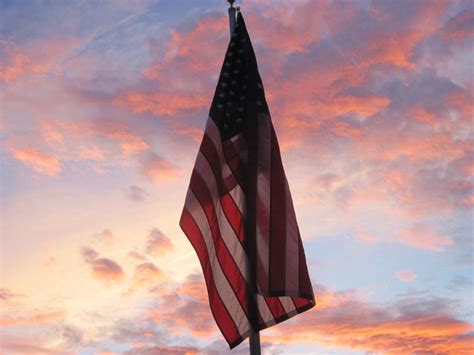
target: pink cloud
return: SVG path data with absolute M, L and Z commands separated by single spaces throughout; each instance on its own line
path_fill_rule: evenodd
M 468 40 L 474 38 L 474 11 L 471 9 L 464 9 L 459 13 L 448 21 L 445 26 L 441 30 L 441 36 L 449 40 Z
M 54 67 L 55 63 L 80 43 L 80 39 L 75 37 L 68 37 L 68 38 L 56 36 L 45 40 L 41 40 L 31 41 L 26 45 L 22 47 L 13 41 L 5 39 L 0 39 L 0 51 L 3 54 L 0 63 L 0 80 L 8 84 L 23 77 L 29 78 L 35 75 L 40 75 L 51 71 L 55 74 L 59 74 Z
M 126 293 L 127 294 L 132 293 L 141 288 L 152 288 L 162 281 L 164 280 L 164 274 L 157 266 L 150 262 L 146 262 L 140 264 L 135 267 L 134 275 L 132 280 L 132 284 Z
M 316 286 L 315 291 L 317 304 L 315 309 L 299 316 L 293 321 L 285 322 L 274 328 L 278 335 L 274 336 L 265 336 L 264 332 L 261 340 L 276 342 L 283 344 L 320 344 L 331 346 L 345 347 L 349 349 L 373 352 L 405 353 L 420 352 L 432 352 L 459 353 L 468 352 L 471 346 L 472 336 L 469 332 L 474 328 L 469 323 L 452 316 L 445 305 L 447 301 L 442 299 L 416 299 L 410 298 L 398 300 L 395 304 L 387 305 L 383 307 L 373 305 L 365 301 L 352 291 L 330 291 L 321 286 Z
M 10 290 L 6 288 L 0 288 L 0 301 L 10 301 L 14 299 L 24 297 L 24 295 L 13 292 Z
M 138 170 L 140 174 L 158 185 L 162 183 L 167 182 L 174 180 L 178 178 L 182 171 L 182 170 L 175 165 L 156 154 L 157 153 L 148 152 L 139 162 Z
M 55 176 L 59 174 L 62 170 L 62 166 L 60 160 L 54 155 L 42 152 L 38 149 L 31 146 L 24 147 L 20 148 L 12 147 L 7 146 L 7 150 L 11 153 L 13 157 L 20 161 L 35 172 L 51 176 Z
M 149 111 L 157 116 L 166 115 L 174 116 L 183 111 L 184 110 L 197 110 L 207 108 L 210 104 L 209 95 L 197 94 L 175 93 L 156 93 L 134 92 L 126 92 L 115 98 L 112 104 L 126 108 L 133 112 L 137 113 Z
M 407 282 L 412 281 L 414 281 L 417 277 L 417 275 L 412 271 L 408 269 L 403 269 L 405 270 L 401 270 L 395 273 L 396 276 L 399 280 Z
M 167 331 L 174 335 L 182 334 L 184 328 L 194 336 L 201 338 L 206 338 L 216 333 L 218 329 L 210 311 L 208 302 L 207 293 L 204 281 L 201 275 L 189 275 L 183 283 L 170 293 L 161 296 L 163 303 L 148 311 L 146 315 L 146 319 L 151 319 L 155 324 L 166 326 Z
M 4 327 L 32 326 L 37 325 L 54 322 L 64 319 L 65 315 L 65 311 L 50 311 L 52 312 L 39 313 L 21 317 L 17 316 L 13 317 L 7 315 L 0 317 L 0 324 Z
M 402 231 L 402 233 L 397 236 L 396 239 L 405 244 L 411 247 L 416 248 L 423 249 L 435 252 L 440 252 L 454 243 L 453 239 L 450 237 L 436 232 L 424 225 L 420 224 L 417 224 L 411 228 L 408 228 Z
M 110 229 L 105 229 L 98 233 L 97 233 L 94 235 L 95 239 L 109 246 L 113 245 L 116 241 L 116 237 L 115 236 Z

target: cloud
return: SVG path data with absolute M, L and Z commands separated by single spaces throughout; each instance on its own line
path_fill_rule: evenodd
M 105 229 L 98 233 L 94 234 L 94 238 L 99 241 L 109 246 L 113 245 L 115 243 L 116 239 L 115 235 L 114 235 L 110 229 Z
M 405 270 L 401 270 L 395 273 L 396 277 L 401 281 L 406 281 L 406 282 L 410 281 L 414 281 L 417 277 L 417 275 L 412 271 L 408 269 L 403 269 Z
M 137 202 L 141 202 L 146 201 L 149 195 L 144 189 L 140 187 L 135 185 L 132 185 L 125 189 L 126 196 L 130 201 Z
M 173 250 L 173 245 L 169 238 L 162 233 L 159 229 L 155 228 L 148 235 L 145 249 L 147 253 L 158 257 L 163 255 Z
M 157 116 L 167 115 L 174 116 L 184 111 L 204 109 L 209 105 L 209 95 L 177 93 L 153 93 L 131 92 L 126 92 L 115 98 L 113 103 L 118 106 L 126 108 L 136 113 L 149 111 Z
M 442 37 L 447 39 L 456 41 L 457 40 L 467 40 L 471 39 L 474 35 L 474 13 L 473 9 L 464 9 L 449 20 L 443 27 L 440 31 Z
M 56 311 L 52 311 L 43 313 L 39 313 L 25 316 L 18 316 L 12 317 L 7 315 L 0 317 L 0 324 L 4 327 L 10 327 L 31 326 L 40 325 L 48 323 L 56 322 L 60 320 L 63 320 L 65 316 L 65 312 L 61 310 Z
M 401 234 L 397 236 L 397 239 L 403 243 L 415 248 L 423 249 L 435 252 L 441 252 L 447 247 L 453 244 L 453 240 L 451 237 L 441 234 L 440 234 L 435 231 L 431 230 L 427 225 L 417 224 L 412 227 L 405 229 Z
M 17 293 L 13 292 L 10 290 L 6 288 L 0 288 L 0 301 L 10 301 L 15 299 L 18 298 L 24 297 L 24 295 Z
M 43 174 L 51 176 L 55 176 L 59 174 L 62 170 L 62 166 L 60 161 L 57 156 L 43 152 L 33 147 L 30 146 L 26 147 L 19 148 L 13 147 L 7 147 L 7 151 L 11 153 L 13 157 L 20 161 L 28 167 L 39 174 Z
M 380 306 L 375 306 L 363 300 L 353 291 L 331 291 L 320 285 L 315 286 L 316 301 L 320 300 L 320 306 L 276 327 L 277 336 L 263 336 L 263 340 L 285 344 L 299 344 L 310 343 L 331 346 L 337 346 L 372 352 L 406 353 L 419 352 L 444 352 L 459 353 L 468 352 L 473 339 L 472 330 L 472 325 L 451 315 L 456 307 L 450 299 L 409 295 L 399 298 L 397 302 Z
M 193 336 L 201 338 L 206 338 L 216 333 L 218 329 L 212 316 L 209 306 L 205 284 L 202 275 L 193 274 L 188 276 L 185 280 L 174 289 L 170 291 L 160 290 L 161 294 L 161 302 L 157 304 L 147 312 L 146 317 L 158 325 L 165 326 L 169 333 L 177 335 L 182 334 L 183 330 L 190 332 Z
M 140 161 L 138 169 L 140 174 L 155 183 L 159 185 L 159 184 L 177 179 L 181 172 L 181 169 L 172 163 L 156 154 L 157 153 L 148 152 L 148 154 L 144 155 Z
M 132 281 L 132 285 L 126 293 L 127 294 L 132 293 L 139 289 L 143 288 L 147 288 L 151 289 L 159 283 L 159 282 L 164 280 L 164 275 L 162 271 L 154 264 L 150 262 L 146 262 L 140 264 L 136 266 Z
M 143 355 L 152 354 L 163 354 L 170 355 L 174 354 L 179 355 L 187 355 L 200 354 L 198 347 L 180 346 L 174 346 L 162 345 L 150 347 L 141 345 L 142 344 L 138 344 L 132 348 L 134 349 L 125 352 L 125 354 Z
M 89 266 L 92 276 L 97 279 L 107 284 L 120 281 L 124 278 L 124 273 L 121 266 L 111 259 L 100 257 L 98 253 L 94 249 L 87 247 L 83 247 L 81 250 L 82 257 L 84 262 Z

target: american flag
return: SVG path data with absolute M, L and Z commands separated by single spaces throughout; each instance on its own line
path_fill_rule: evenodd
M 289 188 L 282 164 L 279 147 L 271 119 L 251 42 L 241 13 L 239 11 L 235 28 L 228 46 L 204 133 L 190 181 L 180 222 L 180 226 L 196 250 L 204 273 L 211 310 L 219 328 L 231 348 L 235 347 L 253 332 L 259 331 L 288 319 L 315 306 L 315 300 L 308 272 L 302 243 Z

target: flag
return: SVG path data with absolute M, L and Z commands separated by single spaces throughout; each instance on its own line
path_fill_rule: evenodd
M 203 136 L 192 173 L 180 221 L 180 226 L 197 253 L 203 270 L 211 310 L 217 324 L 230 347 L 235 347 L 254 331 L 259 331 L 288 319 L 315 306 L 315 301 L 288 183 L 283 168 L 279 147 L 265 98 L 263 84 L 259 74 L 255 56 L 242 14 L 238 12 L 236 26 L 228 46 Z

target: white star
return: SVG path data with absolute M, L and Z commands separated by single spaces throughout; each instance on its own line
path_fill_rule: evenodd
M 258 106 L 262 106 L 262 102 L 258 100 L 257 103 Z
M 232 57 L 233 55 L 233 53 L 232 52 L 228 52 L 227 55 L 228 57 Z
M 222 104 L 218 104 L 217 107 L 218 109 L 222 109 L 223 107 L 223 105 Z
M 242 100 L 246 99 L 245 98 L 245 96 L 243 95 L 239 98 Z
M 229 75 L 229 73 L 227 72 L 223 72 L 223 76 L 224 76 L 228 77 Z
M 221 85 L 223 87 L 227 87 L 227 84 L 224 82 L 222 82 Z
M 234 95 L 234 93 L 231 89 L 231 91 L 229 91 L 229 95 L 232 96 Z
M 238 74 L 239 72 L 240 71 L 236 69 L 234 70 L 233 71 L 234 74 Z
M 257 87 L 260 89 L 262 89 L 262 85 L 259 83 L 258 82 Z
M 239 107 L 238 110 L 239 112 L 243 112 L 244 111 L 244 107 Z
M 238 54 L 239 52 L 240 54 L 244 52 L 244 51 L 245 50 L 242 49 L 238 50 Z
M 220 92 L 219 97 L 224 98 L 225 96 L 225 94 L 224 93 L 221 93 Z
M 230 67 L 231 65 L 231 63 L 227 62 L 226 62 L 223 64 L 227 67 Z

